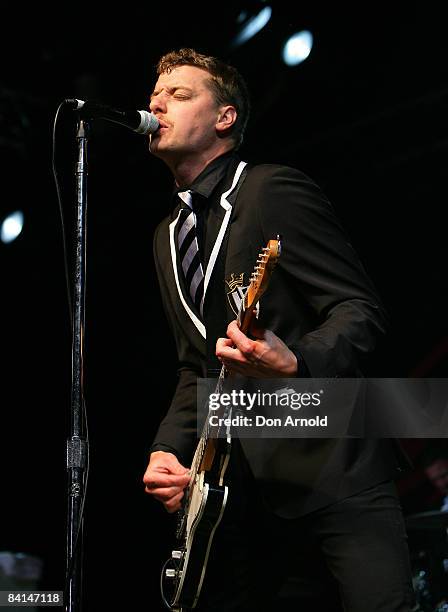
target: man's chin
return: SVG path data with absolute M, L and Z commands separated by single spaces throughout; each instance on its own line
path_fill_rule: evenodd
M 160 143 L 157 141 L 149 141 L 149 152 L 154 156 L 160 159 L 166 163 L 175 159 L 177 155 L 176 151 L 166 147 L 160 146 Z
M 150 139 L 148 147 L 150 153 L 155 156 L 158 157 L 163 157 L 163 148 L 160 147 L 159 144 L 158 140 Z

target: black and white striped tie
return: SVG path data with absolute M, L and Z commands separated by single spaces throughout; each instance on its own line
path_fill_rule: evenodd
M 180 210 L 178 240 L 179 254 L 187 289 L 202 318 L 203 314 L 204 288 L 204 275 L 198 245 L 196 227 L 196 215 L 193 208 L 193 203 L 191 191 L 187 191 L 177 193 L 185 205 Z

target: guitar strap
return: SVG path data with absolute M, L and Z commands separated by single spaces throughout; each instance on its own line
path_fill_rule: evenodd
M 225 266 L 229 237 L 236 206 L 238 193 L 244 181 L 251 166 L 246 164 L 234 188 L 227 198 L 232 207 L 231 215 L 227 227 L 222 244 L 213 272 L 213 290 L 209 291 L 205 306 L 204 317 L 206 329 L 206 353 L 207 357 L 206 364 L 207 372 L 206 377 L 218 378 L 222 365 L 216 356 L 215 352 L 216 346 L 216 341 L 218 337 L 225 337 L 227 326 L 227 313 L 225 293 Z

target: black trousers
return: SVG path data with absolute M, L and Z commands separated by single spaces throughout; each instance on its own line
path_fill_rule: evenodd
M 394 482 L 385 482 L 298 519 L 281 519 L 266 509 L 246 468 L 237 470 L 233 453 L 232 479 L 227 507 L 214 539 L 197 612 L 277 612 L 282 610 L 341 612 L 410 612 L 414 604 L 414 598 L 407 540 L 402 514 Z

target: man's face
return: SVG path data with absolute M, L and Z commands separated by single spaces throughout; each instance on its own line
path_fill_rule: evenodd
M 448 459 L 438 459 L 425 469 L 425 472 L 430 481 L 434 484 L 434 486 L 444 494 L 448 494 Z
M 209 85 L 211 77 L 205 70 L 192 66 L 181 66 L 173 69 L 169 74 L 165 73 L 160 75 L 151 96 L 150 109 L 157 117 L 160 123 L 160 129 L 150 136 L 150 151 L 155 155 L 167 161 L 174 161 L 197 154 L 207 152 L 216 142 L 217 138 L 215 128 L 219 113 L 219 109 L 214 98 Z

